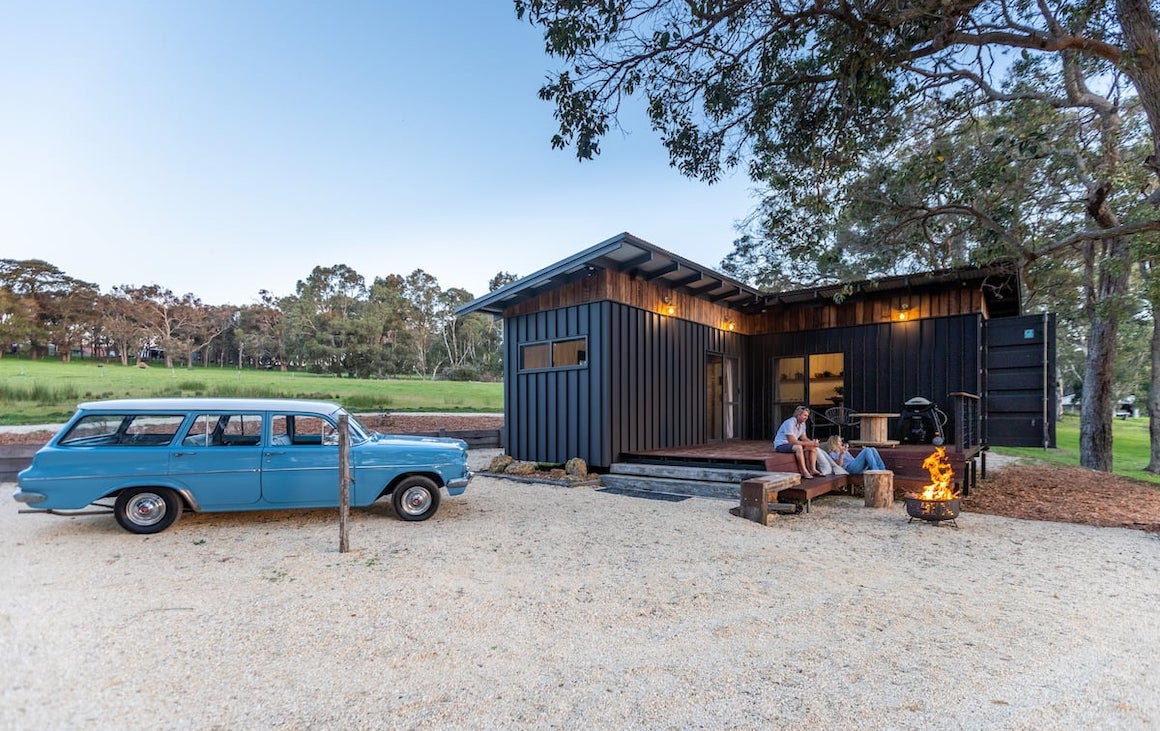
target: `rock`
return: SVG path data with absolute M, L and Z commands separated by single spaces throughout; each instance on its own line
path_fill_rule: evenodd
M 587 477 L 588 472 L 586 462 L 581 458 L 577 457 L 573 457 L 566 462 L 564 470 L 567 474 L 581 478 Z
M 510 456 L 505 454 L 503 455 L 498 455 L 492 459 L 487 470 L 494 473 L 504 473 L 515 460 Z
M 561 480 L 565 479 L 566 473 L 564 469 L 555 468 L 549 471 L 548 476 L 550 479 Z
M 524 462 L 515 462 L 508 466 L 505 471 L 505 474 L 518 475 L 522 476 L 531 475 L 536 472 L 536 465 L 532 462 Z

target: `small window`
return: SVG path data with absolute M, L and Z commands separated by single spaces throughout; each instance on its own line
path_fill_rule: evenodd
M 556 341 L 552 343 L 552 365 L 556 367 L 579 366 L 586 364 L 586 341 L 582 338 L 576 339 Z
M 521 361 L 520 368 L 526 370 L 547 368 L 551 367 L 550 355 L 551 357 L 550 344 L 546 343 L 538 343 L 540 344 L 525 345 L 521 347 Z
M 574 367 L 587 365 L 587 338 L 570 338 L 558 340 L 524 345 L 520 347 L 520 370 L 527 370 Z

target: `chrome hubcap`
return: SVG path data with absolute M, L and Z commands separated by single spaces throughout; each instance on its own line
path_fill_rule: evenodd
M 429 491 L 421 487 L 412 487 L 407 489 L 403 496 L 401 503 L 405 511 L 409 514 L 414 515 L 418 515 L 424 512 L 430 507 L 432 500 Z
M 164 500 L 158 495 L 150 493 L 143 493 L 132 498 L 127 507 L 127 516 L 135 524 L 145 526 L 153 525 L 164 519 L 166 512 L 166 505 Z

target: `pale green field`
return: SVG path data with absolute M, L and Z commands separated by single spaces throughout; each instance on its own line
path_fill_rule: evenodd
M 363 380 L 304 373 L 207 367 L 166 369 L 162 364 L 147 368 L 123 367 L 119 363 L 36 361 L 0 357 L 0 425 L 60 423 L 73 413 L 77 403 L 88 400 L 113 398 L 187 396 L 316 398 L 340 402 L 355 412 L 396 411 L 444 411 L 503 412 L 503 383 L 432 381 L 412 379 Z
M 1150 457 L 1149 422 L 1147 417 L 1123 419 L 1113 419 L 1113 467 L 1116 474 L 1160 484 L 1160 476 L 1144 472 Z M 1073 415 L 1067 415 L 1057 425 L 1057 449 L 995 447 L 991 450 L 998 454 L 1013 456 L 1063 466 L 1079 466 L 1079 418 Z

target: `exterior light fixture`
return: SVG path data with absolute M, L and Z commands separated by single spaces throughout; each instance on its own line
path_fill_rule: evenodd
M 723 324 L 724 329 L 728 331 L 734 331 L 736 327 L 736 323 L 734 321 L 731 317 L 726 317 Z
M 911 306 L 907 303 L 901 303 L 898 308 L 898 315 L 897 319 L 900 321 L 905 321 L 914 317 L 914 315 L 911 311 Z
M 671 294 L 665 294 L 662 298 L 662 312 L 670 316 L 675 314 L 676 310 L 674 300 Z

